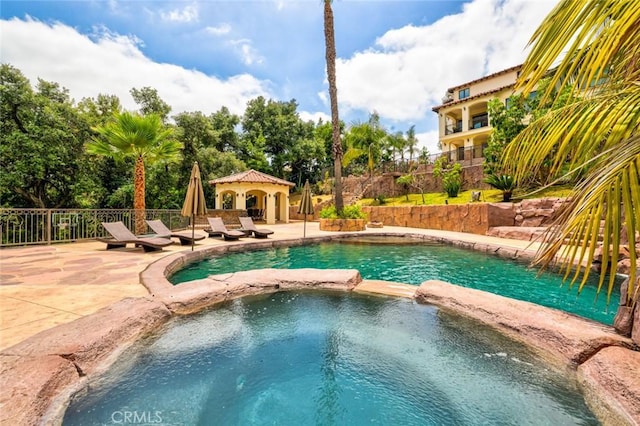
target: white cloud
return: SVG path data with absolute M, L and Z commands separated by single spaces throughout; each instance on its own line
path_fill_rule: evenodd
M 206 27 L 205 31 L 213 35 L 218 36 L 230 33 L 231 32 L 231 28 L 230 24 L 226 23 L 223 23 L 219 25 L 214 27 L 210 26 Z
M 321 112 L 314 112 L 300 111 L 299 114 L 300 118 L 305 122 L 310 121 L 317 123 L 321 118 L 324 123 L 330 122 L 331 120 L 331 116 Z
M 522 63 L 526 56 L 525 48 L 534 30 L 557 2 L 557 0 L 477 0 L 465 4 L 461 13 L 444 17 L 428 26 L 408 26 L 387 32 L 377 39 L 375 47 L 355 54 L 348 59 L 338 59 L 336 64 L 340 106 L 346 112 L 355 110 L 376 111 L 385 119 L 401 121 L 408 120 L 423 120 L 431 113 L 431 107 L 438 105 L 447 88 Z
M 240 57 L 245 65 L 251 65 L 262 64 L 264 61 L 264 59 L 252 45 L 251 41 L 247 39 L 241 39 L 232 41 L 231 42 L 232 45 L 237 47 L 237 52 Z
M 201 111 L 207 114 L 215 111 L 226 105 L 232 113 L 242 114 L 248 101 L 258 96 L 272 97 L 267 88 L 270 83 L 246 74 L 241 74 L 222 80 L 194 70 L 190 70 L 171 64 L 153 62 L 139 50 L 140 41 L 135 38 L 114 34 L 103 30 L 96 33 L 90 38 L 63 24 L 57 23 L 49 25 L 38 21 L 13 19 L 1 21 L 3 46 L 1 61 L 16 66 L 34 84 L 38 77 L 55 82 L 67 88 L 77 101 L 84 97 L 95 97 L 100 93 L 117 95 L 125 109 L 136 110 L 137 106 L 129 93 L 130 89 L 149 86 L 157 89 L 161 98 L 171 105 L 173 114 L 188 111 Z
M 416 133 L 416 138 L 418 141 L 418 149 L 427 148 L 430 154 L 435 154 L 441 151 L 438 147 L 438 130 L 433 130 L 426 132 L 420 133 Z
M 194 4 L 189 5 L 181 9 L 175 9 L 167 12 L 163 11 L 160 11 L 160 16 L 162 20 L 172 22 L 182 23 L 197 22 L 199 17 L 198 7 Z

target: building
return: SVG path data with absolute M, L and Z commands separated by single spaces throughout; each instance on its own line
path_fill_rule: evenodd
M 431 108 L 438 114 L 439 140 L 442 152 L 452 161 L 462 162 L 463 166 L 481 165 L 483 160 L 483 152 L 491 132 L 490 119 L 488 115 L 488 103 L 491 99 L 498 98 L 505 102 L 514 92 L 515 83 L 521 68 L 521 64 L 448 89 L 441 105 Z
M 268 224 L 279 222 L 289 223 L 289 191 L 295 184 L 252 169 L 247 171 L 209 181 L 209 184 L 213 185 L 216 194 L 215 205 L 217 209 L 238 210 L 247 210 L 248 215 L 258 220 L 263 220 Z

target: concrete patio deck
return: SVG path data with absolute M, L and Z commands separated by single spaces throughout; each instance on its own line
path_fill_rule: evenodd
M 146 253 L 140 248 L 129 247 L 122 249 L 106 251 L 106 244 L 94 241 L 50 245 L 7 248 L 0 250 L 0 350 L 6 349 L 39 332 L 93 313 L 104 307 L 127 297 L 147 296 L 148 290 L 140 283 L 139 275 L 150 263 L 178 251 L 190 251 L 191 247 L 175 244 L 157 252 Z M 535 251 L 537 247 L 529 242 L 456 232 L 386 226 L 381 228 L 363 230 L 362 235 L 381 232 L 403 234 L 408 232 L 452 239 L 468 243 L 485 243 L 521 251 Z M 303 222 L 292 222 L 288 224 L 269 225 L 276 232 L 269 239 L 278 240 L 301 239 L 303 234 Z M 403 293 L 381 282 L 365 280 L 360 286 L 363 291 L 384 293 L 392 295 Z M 306 236 L 335 235 L 335 232 L 320 231 L 318 222 L 306 222 Z M 196 249 L 206 246 L 237 244 L 217 238 L 208 238 L 196 243 Z

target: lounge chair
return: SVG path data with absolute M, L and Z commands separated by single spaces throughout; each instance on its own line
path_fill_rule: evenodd
M 222 218 L 216 217 L 207 218 L 211 228 L 212 232 L 220 233 L 225 240 L 237 240 L 240 238 L 248 235 L 243 232 L 235 230 L 228 230 L 223 222 Z
M 253 233 L 254 238 L 268 238 L 268 235 L 274 234 L 274 231 L 264 228 L 257 228 L 254 223 L 251 217 L 239 217 L 241 225 L 243 231 L 247 231 L 249 234 Z
M 146 220 L 148 225 L 157 235 L 157 237 L 164 238 L 169 238 L 174 237 L 180 240 L 181 245 L 191 245 L 193 242 L 202 240 L 207 236 L 199 235 L 192 236 L 192 231 L 186 231 L 178 232 L 172 231 L 160 220 Z
M 138 237 L 131 232 L 124 224 L 124 223 L 120 221 L 118 222 L 102 222 L 103 226 L 112 237 L 113 238 L 97 238 L 97 240 L 107 244 L 107 250 L 126 247 L 126 244 L 132 243 L 137 247 L 142 246 L 145 252 L 160 250 L 164 247 L 172 244 L 172 240 L 158 237 Z

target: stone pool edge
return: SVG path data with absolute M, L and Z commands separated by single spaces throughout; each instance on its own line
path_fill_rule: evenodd
M 140 275 L 140 281 L 151 292 L 148 297 L 124 299 L 93 314 L 42 332 L 0 353 L 0 424 L 60 424 L 70 397 L 107 370 L 122 352 L 138 340 L 156 331 L 174 316 L 188 314 L 236 297 L 285 290 L 316 288 L 409 297 L 410 290 L 402 290 L 402 284 L 388 283 L 394 287 L 382 292 L 361 279 L 358 271 L 348 270 L 322 271 L 322 279 L 318 279 L 318 270 L 304 270 L 300 277 L 287 270 L 259 270 L 218 276 L 205 282 L 181 284 L 178 289 L 165 278 L 187 264 L 214 254 L 260 248 L 299 245 L 353 237 L 360 234 L 340 235 L 276 241 L 245 242 L 173 254 L 150 264 Z M 615 334 L 612 328 L 559 311 L 437 281 L 429 281 L 413 289 L 416 302 L 433 304 L 444 310 L 476 319 L 524 343 L 575 374 L 590 408 L 603 424 L 640 424 L 640 378 L 628 377 L 630 371 L 640 371 L 640 352 L 629 350 L 631 341 Z M 473 243 L 450 240 L 446 238 L 407 233 L 405 237 L 420 240 L 436 241 L 513 258 L 527 258 L 533 255 L 522 250 L 483 243 Z M 564 350 L 558 350 L 550 336 L 568 344 Z M 577 337 L 566 334 L 573 328 L 584 331 Z M 397 234 L 377 233 L 367 235 L 399 237 Z M 559 330 L 558 321 L 573 325 Z M 541 325 L 536 322 L 539 318 L 548 319 Z M 535 313 L 535 321 L 526 313 Z

